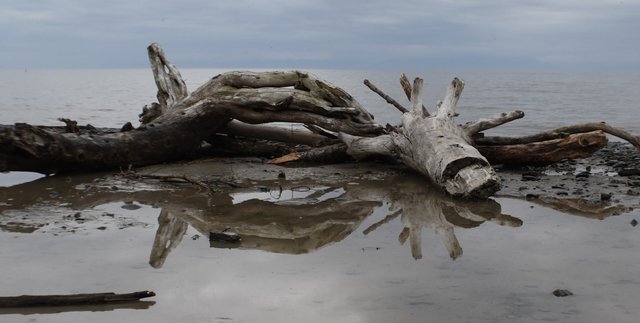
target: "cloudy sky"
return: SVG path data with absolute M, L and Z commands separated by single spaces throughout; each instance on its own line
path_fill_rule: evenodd
M 640 70 L 640 17 L 640 0 L 546 0 L 538 1 L 458 0 L 411 0 L 401 1 L 379 0 L 183 0 L 179 1 L 139 0 L 0 0 L 0 68 L 127 68 L 147 66 L 145 47 L 152 42 L 159 42 L 175 64 L 182 67 L 391 68 L 482 68 Z

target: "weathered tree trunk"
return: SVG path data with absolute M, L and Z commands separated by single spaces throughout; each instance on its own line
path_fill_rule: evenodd
M 135 130 L 104 134 L 72 132 L 68 133 L 52 132 L 45 128 L 22 124 L 0 127 L 0 171 L 16 170 L 35 171 L 47 174 L 68 171 L 122 168 L 159 163 L 184 158 L 197 153 L 204 140 L 234 119 L 248 123 L 291 122 L 318 126 L 331 131 L 348 133 L 363 136 L 377 135 L 383 132 L 382 127 L 373 121 L 373 117 L 354 99 L 342 90 L 309 74 L 295 71 L 287 72 L 242 73 L 232 72 L 216 76 L 189 95 L 177 70 L 168 61 L 157 44 L 149 46 L 149 55 L 159 90 L 158 95 L 159 103 L 145 109 L 141 117 L 142 125 Z
M 477 146 L 479 150 L 488 160 L 494 164 L 519 165 L 542 165 L 549 164 L 560 161 L 564 159 L 571 159 L 587 157 L 606 145 L 608 141 L 606 135 L 601 131 L 595 131 L 586 133 L 574 134 L 565 138 L 542 141 L 523 144 L 482 146 Z
M 426 176 L 448 193 L 455 196 L 487 198 L 500 188 L 497 176 L 487 160 L 472 144 L 471 136 L 481 130 L 500 122 L 504 123 L 505 115 L 500 116 L 499 120 L 480 121 L 468 126 L 460 126 L 454 123 L 455 109 L 465 83 L 457 78 L 452 81 L 443 101 L 439 105 L 434 115 L 430 115 L 422 103 L 421 92 L 423 81 L 419 78 L 414 81 L 411 96 L 412 110 L 403 113 L 402 125 L 384 135 L 373 138 L 359 138 L 345 134 L 341 137 L 348 147 L 347 153 L 357 158 L 377 154 L 395 157 L 411 168 Z M 522 112 L 514 112 L 519 116 Z

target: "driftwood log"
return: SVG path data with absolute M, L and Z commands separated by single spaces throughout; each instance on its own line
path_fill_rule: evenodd
M 49 306 L 64 306 L 81 305 L 106 304 L 138 301 L 138 300 L 155 296 L 155 293 L 151 291 L 142 291 L 125 294 L 107 293 L 74 294 L 66 295 L 26 295 L 10 297 L 0 297 L 0 308 L 30 307 Z
M 293 161 L 334 162 L 349 159 L 360 159 L 371 156 L 382 156 L 402 163 L 422 174 L 449 194 L 456 196 L 486 198 L 499 189 L 499 181 L 490 164 L 522 164 L 555 162 L 560 158 L 574 158 L 588 155 L 606 144 L 606 136 L 598 130 L 624 138 L 640 149 L 640 139 L 622 130 L 600 123 L 571 126 L 527 137 L 484 137 L 481 132 L 525 116 L 522 111 L 514 111 L 463 125 L 454 123 L 456 106 L 465 83 L 456 77 L 432 115 L 423 103 L 421 95 L 423 81 L 417 77 L 411 85 L 405 75 L 401 75 L 401 85 L 411 102 L 411 108 L 407 109 L 369 82 L 364 83 L 402 112 L 402 125 L 382 127 L 367 110 L 345 91 L 308 73 L 298 71 L 278 72 L 228 72 L 214 77 L 194 91 L 189 92 L 177 68 L 171 64 L 158 44 L 151 44 L 147 50 L 157 88 L 157 102 L 145 107 L 140 117 L 141 126 L 135 128 L 129 123 L 118 129 L 96 129 L 90 126 L 79 126 L 72 119 L 60 119 L 66 127 L 48 127 L 19 124 L 0 127 L 0 171 L 33 171 L 46 174 L 75 171 L 106 169 L 121 169 L 213 154 L 281 157 L 271 161 L 278 164 Z M 305 126 L 285 128 L 267 125 L 276 121 Z

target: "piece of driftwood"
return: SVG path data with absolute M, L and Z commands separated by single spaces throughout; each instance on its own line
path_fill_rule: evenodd
M 376 123 L 372 115 L 345 91 L 308 73 L 299 71 L 273 72 L 229 72 L 214 77 L 194 91 L 189 92 L 177 68 L 169 62 L 161 47 L 154 43 L 148 47 L 149 60 L 158 90 L 157 101 L 145 107 L 140 117 L 141 125 L 135 129 L 129 122 L 120 129 L 96 129 L 90 126 L 79 126 L 71 119 L 60 119 L 67 127 L 49 127 L 20 124 L 0 127 L 0 171 L 34 171 L 46 174 L 75 171 L 106 169 L 127 169 L 132 166 L 155 164 L 181 159 L 191 159 L 209 155 L 281 157 L 272 161 L 279 164 L 291 161 L 312 161 L 325 163 L 376 156 L 383 156 L 402 163 L 425 176 L 448 193 L 455 196 L 487 198 L 500 188 L 498 179 L 490 164 L 521 164 L 553 162 L 555 157 L 572 158 L 584 156 L 602 146 L 602 135 L 585 134 L 597 129 L 624 138 L 640 149 L 640 139 L 623 130 L 600 123 L 569 126 L 531 136 L 512 138 L 482 136 L 480 132 L 523 117 L 523 111 L 513 111 L 462 125 L 455 124 L 456 107 L 465 83 L 456 77 L 432 115 L 423 103 L 421 94 L 423 81 L 417 77 L 412 85 L 405 74 L 401 74 L 400 83 L 411 104 L 409 110 L 366 80 L 366 85 L 402 112 L 402 125 L 383 127 Z M 261 125 L 274 122 L 291 124 L 288 128 Z M 582 138 L 571 144 L 569 134 L 578 134 Z
M 422 103 L 421 95 L 423 79 L 415 78 L 411 94 L 412 109 L 402 115 L 402 125 L 383 135 L 372 138 L 358 137 L 342 133 L 341 138 L 348 146 L 347 153 L 357 159 L 371 155 L 385 155 L 395 158 L 429 178 L 448 193 L 455 196 L 486 198 L 499 189 L 499 180 L 486 158 L 471 145 L 471 137 L 484 126 L 475 126 L 467 128 L 454 123 L 455 108 L 464 87 L 464 82 L 456 78 L 451 83 L 442 102 L 438 106 L 434 115 L 429 115 Z M 492 124 L 497 124 L 505 118 L 501 116 L 501 120 L 491 119 Z
M 573 134 L 564 138 L 541 141 L 522 144 L 500 145 L 476 146 L 481 153 L 493 164 L 518 165 L 542 165 L 554 163 L 566 159 L 571 159 L 588 157 L 608 143 L 605 133 L 601 131 Z
M 11 297 L 0 297 L 0 308 L 30 307 L 51 306 L 66 306 L 79 305 L 102 304 L 129 302 L 139 301 L 138 300 L 155 296 L 156 294 L 151 291 L 140 291 L 126 294 L 106 293 L 74 294 L 66 295 L 26 295 Z
M 186 89 L 177 70 L 170 64 L 157 44 L 149 46 L 149 55 L 157 84 L 159 102 L 145 109 L 140 117 L 142 125 L 134 130 L 102 134 L 52 131 L 48 128 L 22 124 L 0 127 L 0 171 L 16 170 L 41 172 L 46 174 L 68 171 L 127 168 L 131 165 L 145 165 L 192 157 L 197 154 L 204 140 L 225 126 L 233 119 L 249 123 L 287 122 L 314 125 L 333 132 L 343 132 L 361 136 L 370 136 L 383 133 L 383 129 L 356 100 L 343 90 L 310 74 L 296 71 L 286 72 L 232 72 L 216 76 L 187 96 Z

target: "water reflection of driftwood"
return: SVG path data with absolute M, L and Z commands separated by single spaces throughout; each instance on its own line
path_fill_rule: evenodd
M 410 241 L 412 256 L 416 259 L 422 259 L 422 228 L 427 227 L 432 229 L 442 237 L 443 242 L 449 253 L 450 257 L 454 259 L 462 255 L 462 248 L 454 232 L 455 227 L 471 228 L 476 227 L 484 222 L 488 221 L 507 226 L 517 227 L 523 225 L 520 219 L 501 213 L 501 205 L 494 200 L 472 201 L 454 200 L 436 190 L 428 188 L 421 179 L 406 178 L 401 181 L 397 181 L 387 198 L 391 201 L 392 213 L 383 219 L 364 230 L 364 234 L 369 234 L 377 228 L 399 216 L 404 227 L 399 236 L 399 240 L 402 245 L 408 240 Z
M 618 215 L 630 211 L 630 208 L 625 206 L 613 205 L 608 201 L 604 200 L 594 201 L 577 198 L 565 198 L 563 199 L 551 197 L 543 197 L 532 200 L 533 202 L 542 206 L 551 208 L 562 212 L 589 218 L 602 220 L 611 216 Z
M 162 267 L 170 252 L 179 245 L 188 228 L 188 224 L 184 221 L 176 217 L 164 209 L 159 213 L 158 222 L 159 226 L 155 237 L 150 257 L 150 263 L 152 267 L 157 268 Z
M 155 304 L 155 301 L 137 301 L 137 302 L 91 305 L 62 306 L 48 307 L 11 308 L 0 308 L 0 315 L 28 315 L 53 314 L 71 312 L 103 312 L 126 309 L 140 310 L 149 308 Z
M 160 216 L 159 225 L 149 263 L 156 268 L 162 266 L 170 252 L 180 240 L 184 233 L 183 229 L 187 223 L 207 237 L 210 232 L 221 232 L 226 230 L 239 234 L 243 240 L 237 245 L 224 244 L 212 245 L 226 248 L 233 247 L 244 249 L 258 249 L 272 252 L 296 254 L 305 253 L 346 238 L 381 202 L 347 199 L 345 194 L 329 197 L 312 194 L 304 198 L 284 200 L 274 202 L 252 199 L 237 204 L 221 205 L 205 209 L 187 209 L 174 205 L 164 208 Z M 333 188 L 327 195 L 342 189 Z
M 454 226 L 469 228 L 477 226 L 486 221 L 516 226 L 522 223 L 517 219 L 501 214 L 499 204 L 494 201 L 475 202 L 469 201 L 453 201 L 427 185 L 424 180 L 404 175 L 386 178 L 383 186 L 380 181 L 359 181 L 359 185 L 338 184 L 328 187 L 312 189 L 302 198 L 290 198 L 291 190 L 286 194 L 270 194 L 271 201 L 252 199 L 260 192 L 256 189 L 232 190 L 211 196 L 200 194 L 189 186 L 167 190 L 158 190 L 159 185 L 150 185 L 151 190 L 124 191 L 120 182 L 118 191 L 87 178 L 46 178 L 9 189 L 0 190 L 0 195 L 14 196 L 11 205 L 1 208 L 25 208 L 48 199 L 55 204 L 57 200 L 73 209 L 88 209 L 102 204 L 119 201 L 134 201 L 163 209 L 158 218 L 159 226 L 150 257 L 150 264 L 155 267 L 161 267 L 171 251 L 180 243 L 189 224 L 205 236 L 212 232 L 218 232 L 228 229 L 242 236 L 242 242 L 237 248 L 262 250 L 285 253 L 304 253 L 342 239 L 355 229 L 383 201 L 390 201 L 394 213 L 364 231 L 368 233 L 385 222 L 399 217 L 406 228 L 400 236 L 401 242 L 410 240 L 414 257 L 421 258 L 420 238 L 423 227 L 430 227 L 442 236 L 451 256 L 458 257 L 462 251 L 454 232 Z M 248 200 L 234 204 L 232 194 L 243 193 Z M 286 188 L 286 181 L 270 188 L 274 190 Z M 10 194 L 10 190 L 26 192 L 31 194 Z

